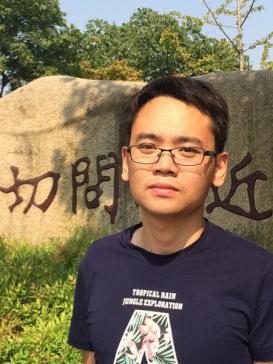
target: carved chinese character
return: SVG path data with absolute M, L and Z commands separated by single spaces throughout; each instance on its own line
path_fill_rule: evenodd
M 217 207 L 222 207 L 222 208 L 241 216 L 251 219 L 256 220 L 263 220 L 268 218 L 272 216 L 272 210 L 268 210 L 263 212 L 258 212 L 255 205 L 255 185 L 257 180 L 261 180 L 266 181 L 267 179 L 266 175 L 262 172 L 258 170 L 243 178 L 239 179 L 237 177 L 237 172 L 241 170 L 247 166 L 252 160 L 251 156 L 248 152 L 247 155 L 243 159 L 243 160 L 233 167 L 230 172 L 231 178 L 231 187 L 229 192 L 225 199 L 221 200 L 218 192 L 218 188 L 211 186 L 214 194 L 214 201 L 207 206 L 207 212 L 210 213 Z M 246 211 L 240 207 L 232 204 L 231 205 L 230 201 L 239 186 L 244 183 L 247 185 L 247 191 L 250 209 L 249 211 Z
M 84 157 L 79 159 L 73 164 L 72 165 L 72 209 L 73 213 L 77 214 L 77 193 L 78 187 L 80 187 L 84 185 L 89 183 L 89 171 L 90 161 L 88 157 Z M 80 165 L 82 165 L 82 167 L 80 170 Z
M 112 225 L 115 221 L 115 219 L 117 212 L 118 207 L 119 187 L 119 165 L 118 158 L 116 154 L 112 152 L 108 153 L 108 157 L 113 158 L 114 161 L 104 165 L 100 163 L 108 158 L 106 155 L 98 155 L 96 158 L 96 163 L 97 183 L 93 185 L 88 186 L 89 182 L 89 173 L 90 161 L 88 157 L 81 158 L 75 162 L 72 166 L 72 211 L 77 214 L 77 192 L 79 187 L 86 185 L 84 192 L 85 203 L 88 209 L 92 209 L 96 208 L 100 206 L 100 198 L 103 193 L 103 191 L 100 186 L 102 182 L 109 182 L 112 178 L 103 174 L 102 172 L 107 170 L 114 169 L 114 190 L 113 203 L 109 206 L 104 204 L 104 208 L 110 216 Z M 90 192 L 94 192 L 96 196 L 91 199 L 89 199 Z
M 44 174 L 38 177 L 30 179 L 23 180 L 18 178 L 19 172 L 19 168 L 12 166 L 10 168 L 13 175 L 14 180 L 14 184 L 8 188 L 0 187 L 0 191 L 6 193 L 15 193 L 15 202 L 11 205 L 9 207 L 10 212 L 13 212 L 16 206 L 22 203 L 24 200 L 20 195 L 19 190 L 20 186 L 25 185 L 29 185 L 33 186 L 33 191 L 29 202 L 23 211 L 25 215 L 33 205 L 34 206 L 40 209 L 44 212 L 47 210 L 53 201 L 56 195 L 58 187 L 58 182 L 60 175 L 51 171 Z M 40 181 L 48 178 L 52 178 L 52 186 L 47 197 L 44 202 L 39 204 L 35 202 L 35 198 Z

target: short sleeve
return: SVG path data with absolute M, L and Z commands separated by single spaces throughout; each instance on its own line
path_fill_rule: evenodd
M 86 322 L 87 312 L 87 300 L 86 289 L 84 280 L 82 272 L 80 267 L 77 278 L 76 286 L 75 291 L 73 312 L 72 316 L 70 329 L 68 339 L 68 343 L 72 346 L 79 349 L 87 351 L 93 351 L 93 347 L 91 341 L 90 343 L 89 337 L 88 326 Z
M 267 264 L 260 287 L 258 295 L 256 302 L 255 312 L 250 331 L 249 338 L 250 349 L 252 353 L 252 356 L 255 361 L 273 361 L 273 256 L 272 254 L 269 264 Z

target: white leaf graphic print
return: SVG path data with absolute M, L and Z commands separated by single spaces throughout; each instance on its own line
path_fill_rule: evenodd
M 156 312 L 140 310 L 135 310 L 132 315 L 122 337 L 117 350 L 113 364 L 140 364 L 144 354 L 148 364 L 178 364 L 173 339 L 170 321 L 168 313 Z

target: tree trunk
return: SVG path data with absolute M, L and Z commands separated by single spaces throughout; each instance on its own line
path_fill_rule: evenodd
M 241 0 L 237 0 L 237 24 L 238 42 L 239 59 L 240 65 L 240 71 L 244 71 L 244 61 L 243 46 L 244 48 L 243 41 L 243 31 L 242 27 L 241 8 Z
M 1 76 L 1 80 L 0 95 L 0 99 L 3 96 L 4 90 L 8 83 L 8 79 L 4 73 Z
M 0 91 L 0 99 L 3 95 L 4 88 L 3 81 L 3 75 L 2 77 Z

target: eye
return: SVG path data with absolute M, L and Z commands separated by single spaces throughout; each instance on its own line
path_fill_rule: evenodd
M 154 145 L 150 144 L 146 144 L 145 143 L 138 145 L 138 148 L 141 149 L 155 149 Z
M 202 150 L 196 147 L 189 146 L 187 147 L 180 147 L 182 148 L 178 149 L 178 152 L 180 155 L 190 157 L 195 156 L 199 154 L 202 154 Z
M 193 153 L 200 153 L 200 149 L 197 149 L 199 148 L 188 146 L 190 147 L 185 147 L 181 148 L 186 152 Z
M 146 144 L 144 143 L 139 145 L 138 144 L 137 148 L 141 153 L 150 154 L 155 152 L 156 151 L 156 147 L 155 146 L 151 144 Z

